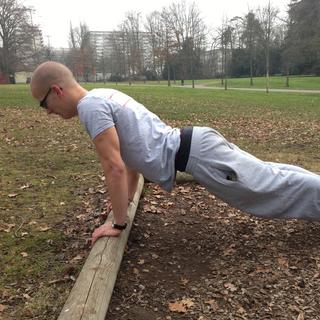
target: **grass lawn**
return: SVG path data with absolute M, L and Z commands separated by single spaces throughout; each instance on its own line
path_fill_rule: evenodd
M 64 281 L 72 268 L 72 273 L 76 275 L 84 261 L 84 256 L 78 257 L 76 250 L 80 247 L 86 251 L 85 244 L 77 242 L 75 230 L 68 230 L 68 222 L 77 222 L 83 229 L 87 228 L 88 239 L 94 226 L 83 220 L 83 216 L 90 207 L 87 195 L 100 185 L 102 173 L 90 140 L 76 119 L 64 121 L 54 116 L 48 116 L 37 105 L 30 95 L 28 86 L 23 85 L 1 85 L 0 90 L 0 282 L 0 318 L 6 320 L 14 317 L 18 319 L 30 318 L 55 319 L 50 317 L 52 310 L 60 310 L 73 283 L 69 281 L 59 286 L 55 285 Z M 169 88 L 162 86 L 127 86 L 122 84 L 114 87 L 125 92 L 144 104 L 172 126 L 195 125 L 207 125 L 216 128 L 234 143 L 266 160 L 286 162 L 303 166 L 314 171 L 320 172 L 319 154 L 320 138 L 320 95 L 297 93 L 278 93 L 196 90 L 191 89 Z M 316 88 L 317 84 L 309 82 L 308 87 Z M 87 84 L 88 90 L 96 85 Z M 297 79 L 296 87 L 301 87 Z
M 289 87 L 286 86 L 286 76 L 271 76 L 270 79 L 270 89 L 278 89 L 311 90 L 320 90 L 320 77 L 308 76 L 289 76 Z M 253 77 L 253 86 L 250 86 L 250 78 L 229 78 L 227 83 L 229 88 L 255 88 L 264 89 L 266 86 L 266 77 Z M 220 79 L 203 79 L 199 80 L 195 80 L 195 86 L 199 85 L 203 86 L 212 87 L 224 88 L 224 85 L 222 84 Z M 163 85 L 167 85 L 167 81 L 163 80 L 159 82 L 155 81 L 148 81 L 147 84 Z M 191 80 L 185 80 L 185 85 L 190 85 L 192 84 Z M 176 85 L 180 85 L 181 83 L 178 79 L 175 84 Z M 172 81 L 172 85 L 174 85 L 174 80 Z M 141 83 L 140 81 L 135 83 Z
M 316 90 L 320 90 L 320 77 L 289 76 L 289 87 L 286 86 L 286 77 L 282 76 L 271 76 L 270 79 L 270 88 L 275 89 L 293 89 Z M 229 78 L 228 81 L 228 86 L 235 88 L 250 88 L 250 78 Z M 253 84 L 252 88 L 266 88 L 266 77 L 254 77 L 253 80 Z M 217 87 L 221 86 L 221 80 L 200 80 L 196 83 L 203 84 L 207 86 L 217 86 Z

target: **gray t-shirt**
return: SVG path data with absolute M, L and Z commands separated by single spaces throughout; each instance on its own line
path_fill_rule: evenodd
M 80 120 L 86 129 L 92 139 L 107 129 L 115 126 L 119 138 L 121 154 L 123 160 L 128 167 L 141 173 L 149 180 L 158 184 L 164 189 L 169 191 L 173 188 L 175 176 L 175 156 L 180 144 L 180 130 L 168 126 L 163 122 L 158 117 L 132 98 L 125 94 L 116 90 L 110 89 L 93 89 L 85 97 L 80 100 L 77 107 Z

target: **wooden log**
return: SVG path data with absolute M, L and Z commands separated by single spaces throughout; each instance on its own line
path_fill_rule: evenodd
M 144 179 L 140 174 L 137 190 L 133 200 L 130 204 L 128 210 L 128 227 L 123 231 L 119 237 L 103 237 L 98 240 L 93 247 L 62 310 L 58 320 L 104 320 L 106 315 L 111 297 L 125 248 L 138 204 L 143 187 Z M 107 221 L 112 220 L 112 213 L 110 213 Z
M 195 181 L 192 175 L 189 174 L 184 172 L 179 172 L 179 170 L 176 174 L 176 184 L 181 184 L 189 182 L 195 182 Z

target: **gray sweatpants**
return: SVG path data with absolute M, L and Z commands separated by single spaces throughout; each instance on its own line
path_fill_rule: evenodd
M 186 169 L 197 181 L 211 192 L 234 207 L 257 216 L 267 218 L 293 218 L 313 220 L 320 220 L 320 176 L 299 167 L 291 165 L 263 161 L 247 153 L 228 141 L 219 133 L 213 129 L 202 127 L 194 127 L 189 158 Z

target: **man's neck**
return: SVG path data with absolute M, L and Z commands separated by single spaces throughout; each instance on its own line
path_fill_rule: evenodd
M 83 97 L 87 95 L 88 91 L 78 84 L 77 83 L 77 87 L 74 88 L 72 96 L 72 101 L 74 102 L 75 106 L 77 106 L 79 102 Z

